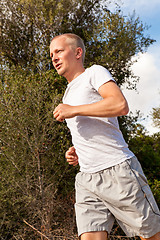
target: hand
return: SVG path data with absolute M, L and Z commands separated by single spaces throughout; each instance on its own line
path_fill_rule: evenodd
M 76 107 L 65 104 L 59 104 L 55 109 L 53 113 L 54 117 L 54 119 L 55 117 L 57 121 L 63 122 L 65 120 L 63 119 L 75 117 L 76 116 L 75 111 L 74 113 L 75 108 Z
M 76 151 L 74 147 L 75 146 L 73 146 L 69 148 L 66 152 L 65 156 L 67 160 L 67 162 L 71 165 L 76 166 L 78 163 L 78 157 L 76 153 Z

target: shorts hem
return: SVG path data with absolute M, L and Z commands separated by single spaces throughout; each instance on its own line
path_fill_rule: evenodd
M 157 232 L 157 229 L 156 231 L 152 231 L 152 233 L 146 234 L 141 234 L 138 236 L 145 238 L 150 238 L 154 236 L 156 234 L 160 232 L 160 228 Z
M 130 231 L 126 232 L 126 236 L 129 237 L 138 237 L 136 236 L 144 238 L 150 238 L 154 236 L 155 235 L 160 232 L 160 228 L 158 231 L 157 228 L 154 232 L 154 230 L 150 233 L 147 234 L 147 233 L 144 234 L 140 232 L 141 233 L 133 232 L 128 232 Z
M 95 232 L 106 231 L 109 235 L 110 231 L 111 230 L 107 230 L 106 227 L 97 227 L 99 228 L 94 227 L 94 228 L 85 229 L 81 231 L 78 231 L 78 236 L 79 238 L 82 234 L 90 232 Z

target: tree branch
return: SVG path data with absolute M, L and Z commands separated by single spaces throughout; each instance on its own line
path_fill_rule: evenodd
M 47 236 L 42 233 L 33 226 L 28 223 L 28 222 L 23 219 L 23 222 L 30 227 L 39 234 L 44 237 L 48 240 L 50 240 Z

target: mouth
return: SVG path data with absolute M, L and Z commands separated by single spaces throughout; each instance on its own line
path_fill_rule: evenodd
M 60 69 L 62 64 L 56 64 L 55 67 L 57 70 Z

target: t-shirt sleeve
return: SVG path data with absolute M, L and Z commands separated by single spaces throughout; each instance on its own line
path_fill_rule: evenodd
M 91 83 L 94 88 L 98 91 L 99 87 L 111 80 L 115 82 L 114 78 L 112 76 L 108 70 L 102 66 L 98 65 L 93 65 L 90 70 L 91 70 Z

